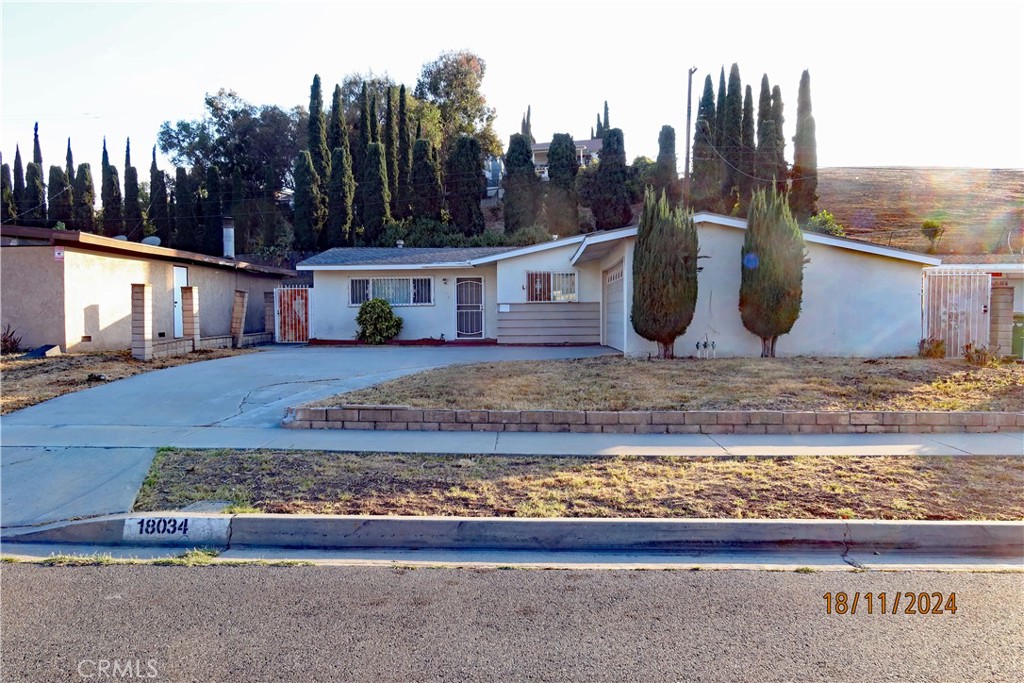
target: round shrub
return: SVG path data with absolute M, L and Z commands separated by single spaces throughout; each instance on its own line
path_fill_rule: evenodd
M 401 331 L 403 324 L 402 318 L 394 314 L 389 303 L 385 299 L 375 298 L 367 301 L 362 304 L 356 317 L 356 321 L 359 328 L 357 338 L 361 341 L 371 344 L 383 344 L 395 338 Z

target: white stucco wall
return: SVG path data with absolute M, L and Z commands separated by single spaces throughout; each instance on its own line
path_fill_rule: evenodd
M 403 327 L 398 339 L 410 340 L 414 339 L 439 338 L 443 334 L 446 340 L 456 340 L 455 301 L 456 277 L 482 277 L 484 281 L 484 337 L 491 339 L 497 338 L 497 312 L 496 269 L 492 264 L 474 268 L 443 270 L 431 269 L 363 271 L 314 271 L 314 284 L 311 294 L 311 337 L 322 340 L 355 340 L 358 329 L 355 320 L 359 306 L 349 306 L 349 283 L 352 278 L 383 277 L 433 277 L 433 305 L 394 306 L 395 313 L 403 318 Z
M 496 262 L 498 285 L 497 291 L 498 303 L 527 303 L 526 276 L 527 271 L 577 272 L 577 289 L 579 301 L 592 302 L 600 301 L 600 289 L 599 280 L 594 280 L 593 272 L 580 273 L 569 262 L 579 246 L 578 241 L 566 245 L 502 260 Z
M 778 338 L 777 355 L 866 356 L 915 355 L 920 335 L 922 264 L 822 244 L 806 243 L 810 262 L 805 265 L 801 314 L 790 333 Z M 741 276 L 739 259 L 745 231 L 738 228 L 702 223 L 698 226 L 701 255 L 710 257 L 699 261 L 703 269 L 698 278 L 698 300 L 694 318 L 686 333 L 676 341 L 677 355 L 695 354 L 695 344 L 706 337 L 716 342 L 717 356 L 759 356 L 761 348 L 760 340 L 743 326 L 738 309 L 738 296 Z M 628 325 L 626 353 L 644 355 L 657 352 L 657 345 L 642 338 Z M 636 240 L 629 237 L 626 268 L 627 288 L 627 309 L 631 310 L 632 247 Z

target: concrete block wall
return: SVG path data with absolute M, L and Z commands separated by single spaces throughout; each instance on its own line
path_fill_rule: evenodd
M 149 285 L 141 284 L 131 284 L 131 349 L 133 358 L 146 361 L 153 359 L 153 311 L 152 292 Z
M 248 292 L 243 290 L 236 290 L 234 294 L 230 332 L 231 336 L 234 341 L 233 346 L 237 348 L 241 347 L 243 343 L 244 327 L 246 309 L 248 298 Z

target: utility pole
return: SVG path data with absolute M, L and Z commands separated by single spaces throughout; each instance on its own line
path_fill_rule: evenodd
M 691 118 L 692 86 L 692 77 L 698 68 L 692 66 L 688 71 L 688 86 L 687 107 L 686 130 L 686 149 L 684 169 L 684 202 L 686 206 L 690 206 L 690 180 L 691 176 L 690 169 L 690 147 L 692 138 L 690 134 Z

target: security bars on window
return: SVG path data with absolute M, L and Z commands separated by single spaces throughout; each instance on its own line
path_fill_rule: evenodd
M 572 272 L 538 272 L 528 271 L 526 287 L 527 302 L 564 302 L 577 300 L 576 285 L 576 274 Z
M 371 298 L 380 298 L 385 300 L 393 306 L 416 306 L 433 304 L 432 291 L 432 278 L 355 278 L 350 281 L 350 306 L 358 306 Z

